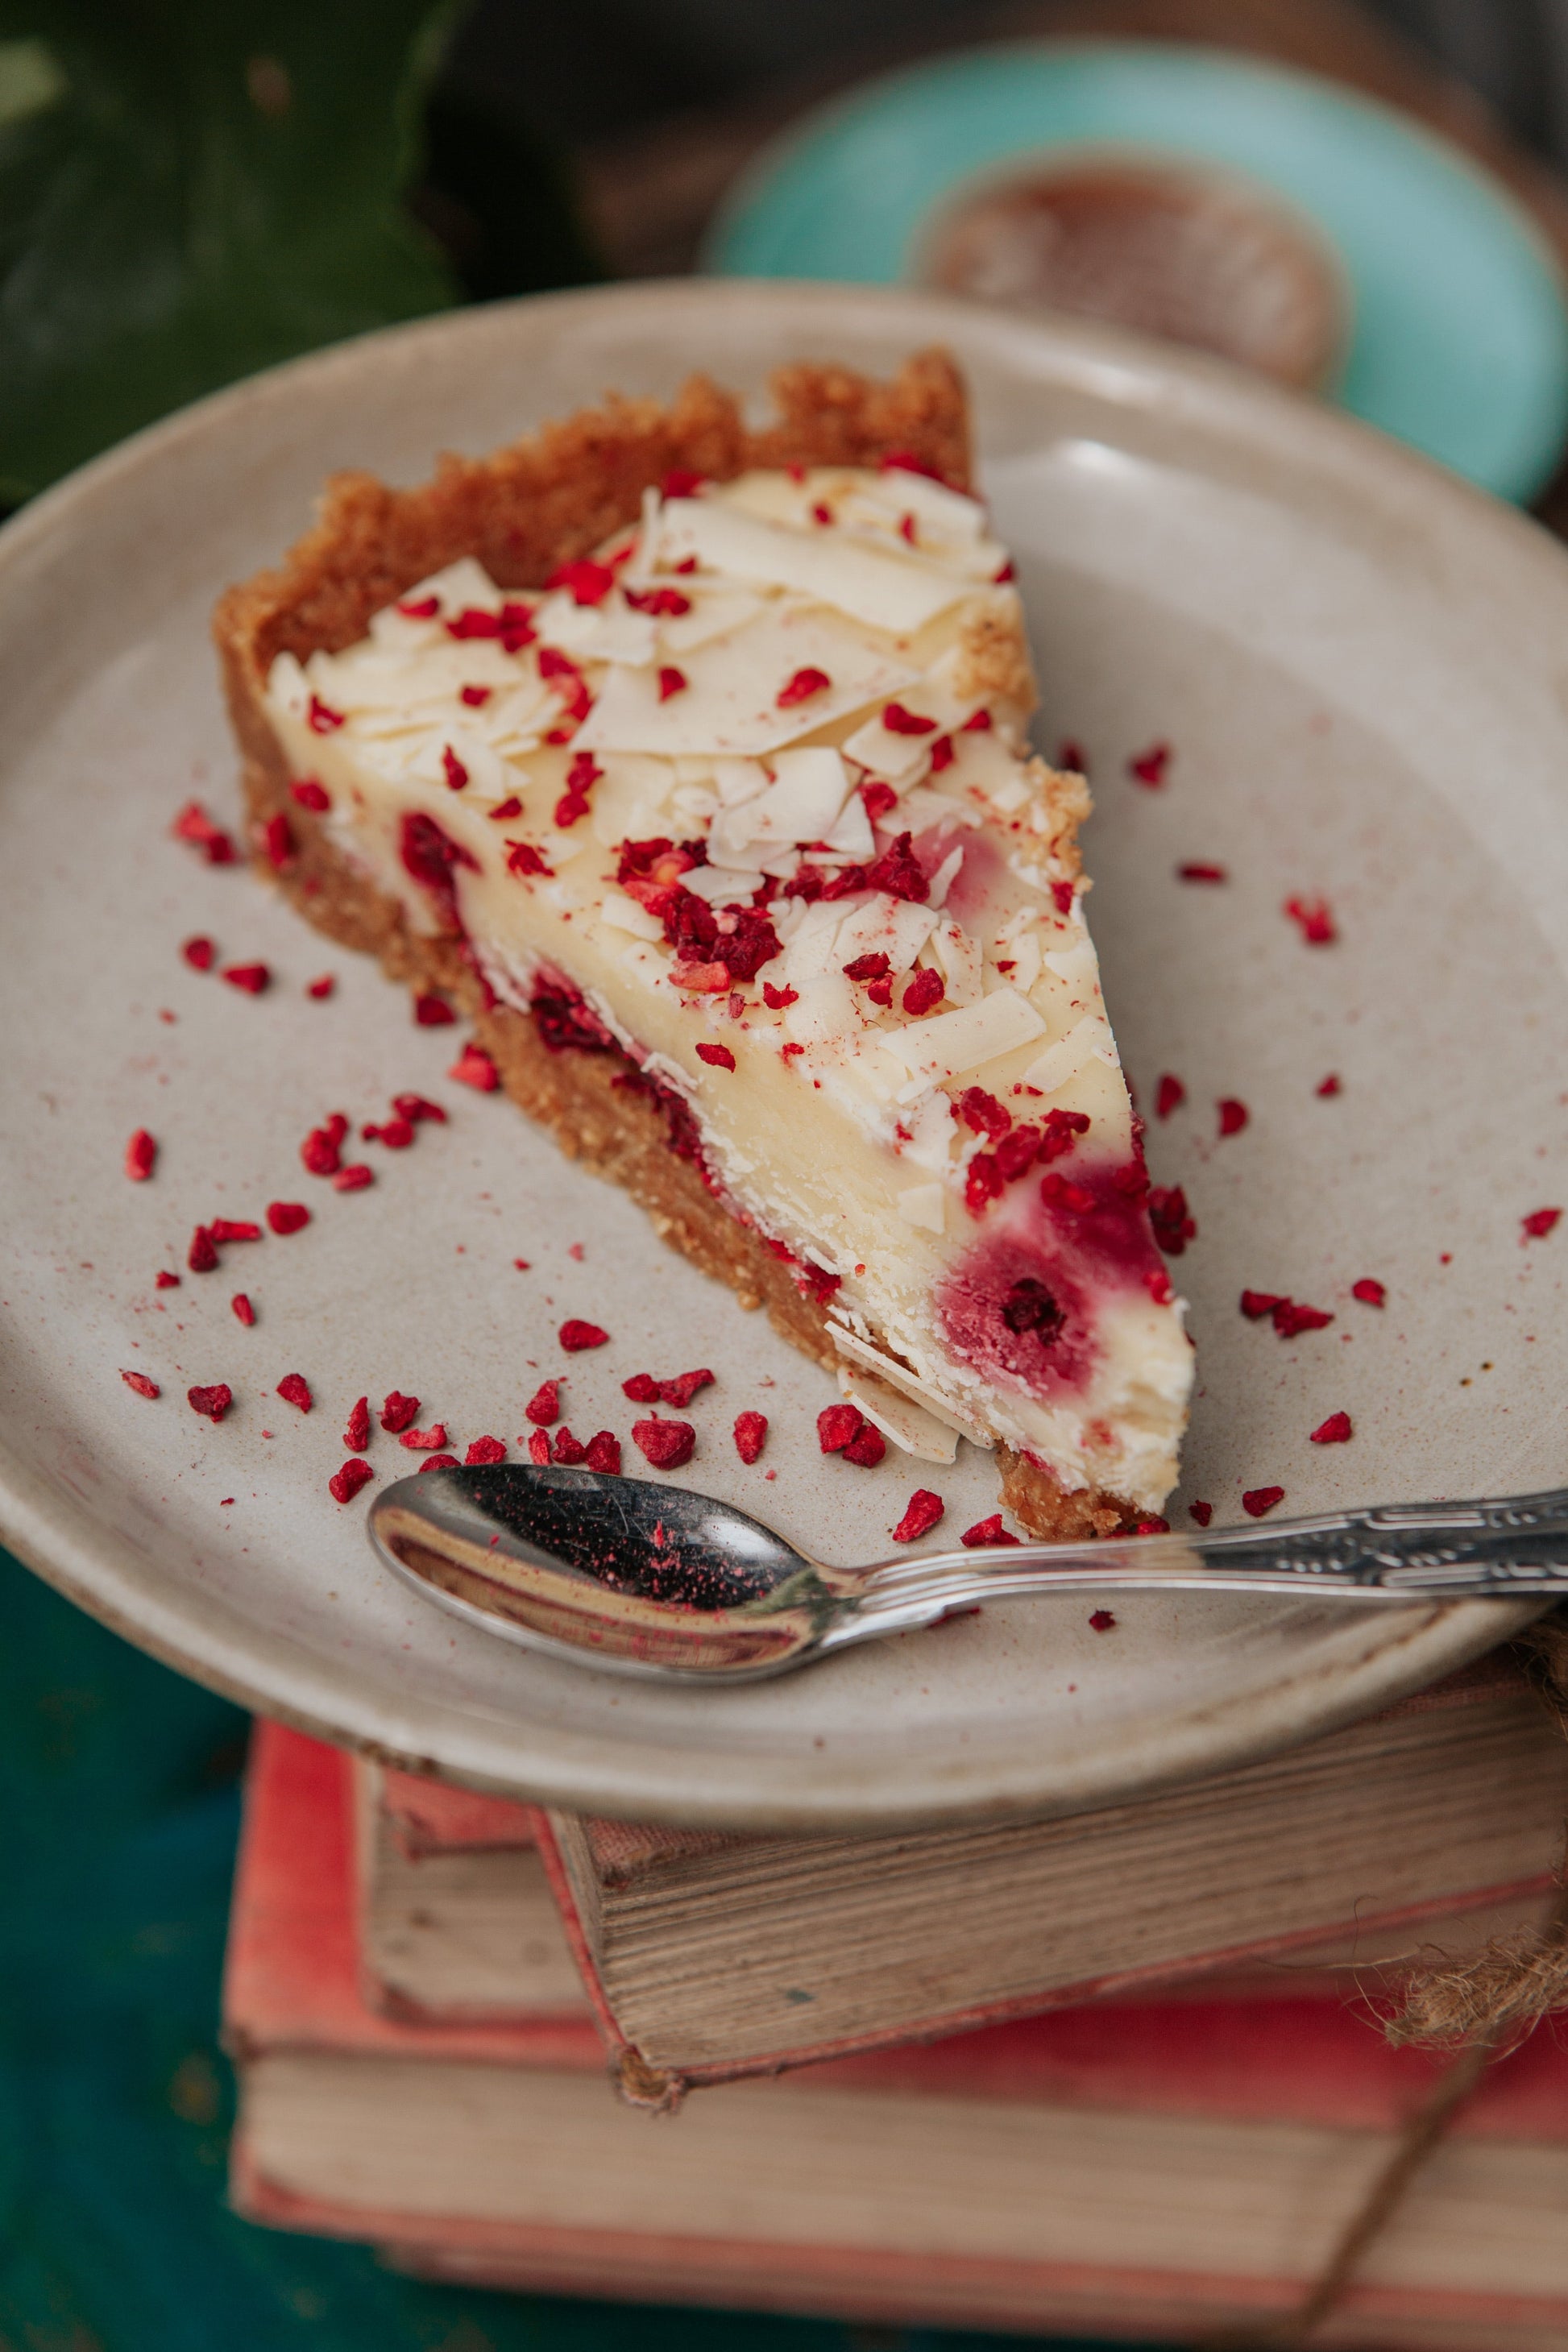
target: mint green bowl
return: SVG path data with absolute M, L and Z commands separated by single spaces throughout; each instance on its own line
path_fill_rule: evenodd
M 1310 217 L 1339 257 L 1354 303 L 1351 343 L 1335 394 L 1342 405 L 1503 498 L 1527 502 L 1552 474 L 1568 431 L 1568 315 L 1555 260 L 1531 218 L 1491 175 L 1409 119 L 1334 84 L 1217 52 L 1154 45 L 1026 43 L 960 52 L 868 84 L 815 112 L 763 151 L 731 195 L 710 236 L 705 267 L 717 274 L 890 284 L 912 278 L 914 251 L 934 209 L 967 181 L 1036 155 L 1078 147 L 1133 146 L 1175 159 L 1199 159 L 1247 174 Z

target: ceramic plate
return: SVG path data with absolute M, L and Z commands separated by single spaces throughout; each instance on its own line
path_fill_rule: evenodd
M 926 224 L 961 189 L 1040 154 L 1120 147 L 1208 161 L 1251 177 L 1311 218 L 1338 255 L 1352 292 L 1353 336 L 1337 391 L 1343 405 L 1502 496 L 1527 499 L 1552 476 L 1568 427 L 1568 327 L 1559 268 L 1532 219 L 1492 175 L 1414 120 L 1326 79 L 1188 45 L 1030 43 L 977 48 L 879 79 L 814 112 L 772 144 L 741 179 L 710 239 L 710 267 L 736 275 L 889 282 L 910 278 Z
M 996 1608 L 769 1685 L 715 1695 L 605 1679 L 472 1635 L 391 1580 L 326 1488 L 352 1401 L 400 1388 L 463 1442 L 485 1431 L 514 1442 L 565 1316 L 601 1321 L 614 1344 L 571 1360 L 570 1422 L 628 1429 L 622 1378 L 711 1364 L 691 1476 L 835 1559 L 878 1555 L 915 1485 L 940 1486 L 952 1533 L 994 1507 L 988 1457 L 858 1471 L 815 1450 L 828 1381 L 660 1244 L 626 1198 L 576 1171 L 509 1106 L 447 1081 L 456 1032 L 416 1028 L 402 993 L 306 929 L 243 869 L 207 866 L 169 830 L 189 793 L 234 816 L 234 769 L 205 632 L 212 598 L 295 536 L 324 474 L 357 463 L 412 480 L 447 446 L 478 452 L 615 386 L 665 396 L 696 366 L 758 391 L 773 363 L 805 353 L 886 372 L 914 346 L 945 340 L 970 373 L 988 492 L 1017 560 L 1046 691 L 1042 740 L 1086 746 L 1100 802 L 1088 845 L 1109 1003 L 1145 1107 L 1169 1072 L 1187 1100 L 1151 1130 L 1156 1177 L 1186 1185 L 1199 1234 L 1176 1270 L 1192 1303 L 1200 1381 L 1176 1521 L 1196 1497 L 1234 1520 L 1244 1490 L 1280 1484 L 1287 1511 L 1553 1485 L 1563 1476 L 1563 1232 L 1521 1244 L 1521 1216 L 1566 1197 L 1568 562 L 1536 529 L 1343 419 L 1197 362 L 1090 331 L 1049 331 L 966 307 L 859 289 L 691 283 L 556 297 L 401 329 L 289 366 L 174 418 L 39 500 L 0 536 L 0 962 L 5 1260 L 0 1308 L 0 1486 L 7 1539 L 64 1591 L 151 1649 L 267 1712 L 473 1782 L 585 1808 L 732 1825 L 873 1825 L 1078 1808 L 1268 1751 L 1366 1711 L 1473 1655 L 1520 1620 L 1481 1605 L 1347 1615 L 1240 1598 L 1122 1600 L 1103 1633 L 1082 1601 Z M 451 1110 L 402 1154 L 373 1147 L 374 1189 L 341 1196 L 300 1169 L 298 1142 L 334 1106 L 368 1119 L 412 1087 Z M 305 1199 L 310 1226 L 184 1270 L 193 1226 Z M 1331 1325 L 1289 1343 L 1237 1311 L 1245 1285 L 1329 1309 Z M 276 975 L 252 998 L 181 960 L 191 933 Z M 1296 895 L 1327 897 L 1339 938 L 1313 948 L 1281 908 Z M 773 1423 L 763 1464 L 740 1465 L 729 1423 L 754 1405 Z M 186 1408 L 186 1386 L 226 1381 L 237 1402 L 218 1428 Z M 122 1176 L 125 1139 L 144 1126 L 161 1141 L 153 1181 Z M 1126 762 L 1158 740 L 1173 747 L 1160 790 L 1131 781 Z M 274 1393 L 294 1370 L 318 1399 L 306 1418 Z M 1246 1103 L 1246 1129 L 1216 1139 L 1216 1098 Z M 1343 1409 L 1354 1441 L 1317 1446 L 1309 1433 Z M 372 1459 L 384 1478 L 411 1461 L 378 1433 Z M 1189 860 L 1222 862 L 1225 884 L 1182 883 Z M 153 1403 L 121 1384 L 125 1366 L 163 1384 Z M 1382 1310 L 1352 1297 L 1360 1277 L 1387 1285 Z

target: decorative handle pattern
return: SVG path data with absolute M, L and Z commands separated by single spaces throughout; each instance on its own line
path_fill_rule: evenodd
M 1227 1529 L 1211 1537 L 1169 1535 L 1106 1540 L 1090 1546 L 1025 1546 L 892 1561 L 868 1571 L 858 1592 L 856 1614 L 866 1621 L 929 1622 L 931 1612 L 973 1601 L 1074 1587 L 1099 1591 L 1161 1589 L 1280 1592 L 1407 1603 L 1482 1598 L 1568 1597 L 1568 1489 L 1520 1497 L 1380 1507 L 1280 1524 L 1268 1530 Z

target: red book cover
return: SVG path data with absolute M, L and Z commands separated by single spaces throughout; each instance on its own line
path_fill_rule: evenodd
M 632 2229 L 412 2213 L 294 2191 L 266 2177 L 247 2153 L 242 2126 L 234 2153 L 234 2194 L 242 2212 L 275 2226 L 374 2241 L 392 2261 L 430 2276 L 541 2292 L 591 2294 L 940 2326 L 1073 2329 L 1184 2337 L 1288 2314 L 1304 2281 L 940 2252 L 664 2234 Z M 778 2086 L 776 2096 L 799 2104 L 822 2087 L 878 2099 L 907 2096 L 1145 2116 L 1181 2115 L 1266 2128 L 1294 2121 L 1351 2135 L 1397 2129 L 1422 2104 L 1441 2062 L 1391 2048 L 1365 2017 L 1322 2001 L 1127 2003 L 1051 2013 L 938 2042 L 830 2061 Z M 378 2016 L 361 1997 L 355 1936 L 350 1759 L 288 1730 L 260 1725 L 252 1759 L 226 1983 L 226 2034 L 240 2061 L 279 2053 L 448 2060 L 561 2074 L 601 2070 L 605 2053 L 591 2026 L 519 2019 L 502 2028 L 437 2027 Z M 1568 2320 L 1568 2298 L 1361 2284 L 1314 2340 L 1349 2351 L 1542 2352 Z M 1505 2154 L 1528 2161 L 1531 2144 L 1568 2142 L 1568 2053 L 1548 2027 L 1493 2068 L 1454 2126 L 1456 2133 L 1514 2144 Z M 626 2115 L 627 2130 L 655 2132 L 649 2154 L 682 2122 L 646 2125 Z M 772 2085 L 753 2085 L 748 2099 L 773 2099 Z

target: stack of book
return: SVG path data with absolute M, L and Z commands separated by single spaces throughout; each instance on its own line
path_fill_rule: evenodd
M 1264 2327 L 1298 2305 L 1429 2091 L 1441 2062 L 1388 2045 L 1367 2005 L 1412 1962 L 1469 1952 L 1546 1910 L 1568 1802 L 1568 1753 L 1514 1666 L 1490 1661 L 1378 1717 L 1268 1762 L 1072 1820 L 850 1838 L 698 1833 L 538 1811 L 359 1763 L 294 1732 L 257 1729 L 225 1987 L 227 2036 L 242 2081 L 232 2193 L 255 2221 L 373 2242 L 389 2263 L 430 2277 L 540 2290 L 903 2322 L 1193 2341 L 1218 2328 Z M 1313 2341 L 1327 2346 L 1563 2352 L 1568 2326 L 1568 2053 L 1548 2025 L 1489 2072 Z

